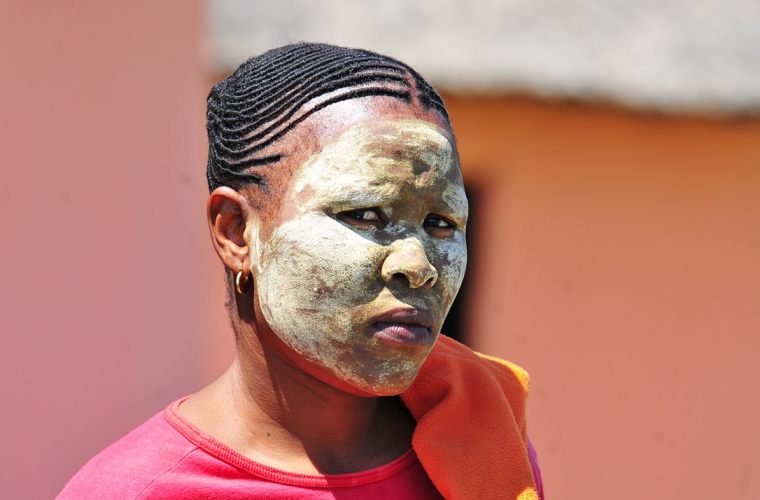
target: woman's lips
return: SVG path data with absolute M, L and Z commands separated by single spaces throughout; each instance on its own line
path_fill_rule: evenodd
M 386 312 L 373 318 L 372 325 L 375 330 L 375 335 L 383 340 L 394 343 L 412 346 L 419 346 L 426 345 L 429 341 L 433 324 L 432 314 L 428 310 L 410 309 L 400 309 Z
M 429 328 L 418 325 L 414 325 L 395 323 L 373 323 L 376 330 L 375 335 L 387 341 L 408 345 L 426 345 L 430 336 Z

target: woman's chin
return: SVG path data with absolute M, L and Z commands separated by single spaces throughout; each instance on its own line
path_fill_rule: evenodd
M 354 381 L 348 382 L 358 391 L 363 395 L 370 397 L 381 397 L 396 396 L 407 390 L 412 384 L 419 370 L 419 366 L 409 370 L 409 369 L 398 372 L 392 374 L 384 373 L 382 379 L 372 378 L 361 381 Z

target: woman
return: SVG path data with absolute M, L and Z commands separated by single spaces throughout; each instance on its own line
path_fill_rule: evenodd
M 220 378 L 191 397 L 180 400 L 93 459 L 66 487 L 58 498 L 536 498 L 537 471 L 525 433 L 524 400 L 527 394 L 527 374 L 512 364 L 479 356 L 438 334 L 461 283 L 465 271 L 467 206 L 454 139 L 442 99 L 415 71 L 400 62 L 370 52 L 317 44 L 296 44 L 276 49 L 250 60 L 213 88 L 208 98 L 209 186 L 207 213 L 212 242 L 228 273 L 229 310 L 237 347 L 234 363 Z

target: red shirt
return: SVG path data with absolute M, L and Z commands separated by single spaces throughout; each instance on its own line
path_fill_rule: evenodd
M 107 498 L 130 500 L 180 499 L 346 499 L 370 500 L 396 498 L 430 500 L 439 500 L 443 498 L 432 483 L 412 450 L 386 465 L 358 473 L 335 475 L 317 475 L 293 473 L 276 469 L 248 459 L 194 426 L 178 413 L 179 400 L 89 461 L 71 480 L 59 495 L 58 500 L 102 499 Z M 537 483 L 540 477 L 534 467 Z

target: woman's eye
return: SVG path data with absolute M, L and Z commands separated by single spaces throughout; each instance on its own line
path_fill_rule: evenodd
M 356 218 L 361 220 L 368 221 L 381 221 L 381 218 L 378 213 L 374 210 L 361 210 L 354 213 Z
M 450 223 L 444 219 L 432 217 L 426 218 L 426 223 L 429 227 L 446 228 L 452 227 Z
M 442 230 L 452 232 L 455 228 L 453 223 L 444 218 L 435 216 L 430 216 L 425 219 L 424 226 L 430 229 L 440 231 Z
M 363 209 L 359 210 L 356 210 L 340 214 L 340 218 L 350 223 L 369 224 L 382 223 L 383 219 L 379 211 L 375 209 Z

